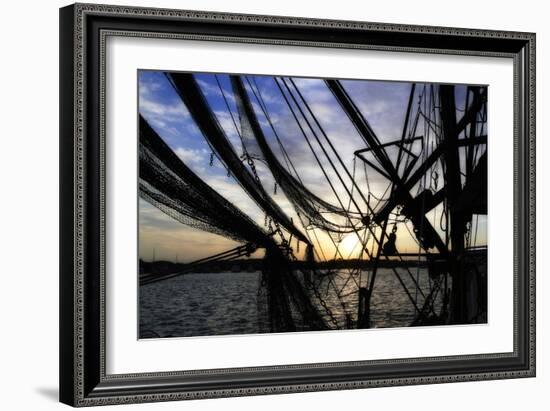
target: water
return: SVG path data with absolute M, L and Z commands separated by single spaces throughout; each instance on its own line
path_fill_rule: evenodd
M 140 287 L 140 338 L 197 336 L 260 333 L 257 309 L 257 294 L 260 278 L 260 272 L 242 273 L 210 273 L 188 274 Z M 371 324 L 375 327 L 399 327 L 408 326 L 415 319 L 415 308 L 391 269 L 381 268 L 378 272 L 371 304 Z M 337 275 L 327 276 L 320 280 L 318 290 L 330 309 L 341 325 L 345 324 L 345 311 L 350 312 L 355 318 L 357 311 L 357 283 L 342 272 Z M 405 269 L 399 267 L 398 272 L 411 292 L 411 296 L 422 306 L 423 298 L 420 294 L 415 296 L 413 280 L 408 276 Z M 425 268 L 418 271 L 418 281 L 425 294 L 429 293 L 429 278 Z M 335 290 L 341 291 L 345 305 L 345 310 L 336 296 Z M 319 311 L 328 319 L 328 315 L 318 303 Z M 410 271 L 415 278 L 417 274 L 416 267 Z

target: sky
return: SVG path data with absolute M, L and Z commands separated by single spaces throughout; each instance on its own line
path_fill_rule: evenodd
M 182 161 L 210 186 L 263 227 L 265 214 L 240 186 L 233 176 L 229 176 L 225 167 L 215 155 L 211 165 L 212 151 L 190 114 L 164 73 L 156 71 L 139 71 L 139 112 Z M 256 96 L 260 96 L 274 128 L 304 185 L 316 195 L 332 204 L 338 204 L 337 198 L 320 169 L 313 153 L 317 154 L 340 199 L 349 203 L 350 197 L 344 185 L 350 190 L 352 186 L 351 180 L 346 178 L 344 184 L 340 183 L 327 158 L 322 155 L 321 147 L 312 139 L 313 152 L 302 134 L 273 77 L 250 75 L 245 85 L 269 145 L 284 165 L 286 160 Z M 364 193 L 369 193 L 369 205 L 375 209 L 380 206 L 377 199 L 383 197 L 389 185 L 387 180 L 356 157 L 354 151 L 365 148 L 364 142 L 322 79 L 292 78 L 304 97 L 349 172 L 354 173 L 357 186 Z M 238 243 L 227 238 L 186 226 L 171 218 L 140 198 L 139 203 L 139 254 L 144 261 L 161 260 L 188 262 L 235 247 Z M 382 143 L 400 139 L 403 131 L 407 105 L 411 91 L 411 83 L 356 80 L 342 80 L 342 84 Z M 238 116 L 228 74 L 195 73 L 195 78 L 222 128 L 238 154 L 242 153 L 238 129 Z M 308 233 L 315 241 L 319 259 L 358 257 L 362 251 L 355 234 L 344 235 L 335 242 L 323 231 L 316 229 Z M 296 222 L 300 221 L 293 207 L 280 188 L 275 193 L 275 182 L 270 172 L 262 162 L 256 161 L 255 165 L 262 184 L 275 201 Z M 412 224 L 399 224 L 397 235 L 397 248 L 403 252 L 417 252 L 419 247 L 412 235 Z M 475 219 L 477 245 L 486 243 L 486 216 Z M 455 91 L 458 119 L 464 110 L 466 86 L 456 86 Z M 442 211 L 440 206 L 427 216 L 441 234 L 440 216 Z M 424 104 L 420 97 L 429 86 L 417 84 L 412 105 Z M 427 177 L 411 193 L 430 187 L 435 191 L 437 182 Z M 429 135 L 426 123 L 419 119 L 416 135 Z M 362 207 L 366 207 L 354 189 L 353 198 Z M 421 147 L 419 142 L 410 147 L 413 152 L 420 153 Z M 338 163 L 334 153 L 328 152 L 332 162 Z M 392 159 L 398 150 L 387 149 Z M 337 165 L 340 174 L 345 176 L 344 168 Z M 304 246 L 299 252 L 294 241 L 293 246 L 298 254 L 303 253 Z M 259 250 L 254 256 L 262 256 Z M 333 217 L 333 221 L 344 222 Z M 429 152 L 429 147 L 422 154 Z

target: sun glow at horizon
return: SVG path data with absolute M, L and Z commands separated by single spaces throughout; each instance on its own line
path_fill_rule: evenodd
M 341 255 L 337 256 L 343 259 L 358 258 L 363 251 L 360 242 L 358 233 L 354 232 L 346 235 L 338 245 L 338 249 Z

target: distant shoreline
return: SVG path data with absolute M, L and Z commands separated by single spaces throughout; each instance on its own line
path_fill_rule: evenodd
M 216 273 L 239 272 L 250 272 L 261 271 L 264 263 L 263 259 L 253 258 L 247 259 L 223 260 L 193 267 L 193 273 Z M 419 258 L 413 254 L 402 255 L 402 259 L 393 256 L 391 260 L 380 259 L 377 266 L 381 268 L 406 267 L 420 267 L 425 268 L 430 265 L 429 259 L 436 260 L 437 255 L 431 255 L 430 259 L 425 255 L 421 255 Z M 139 264 L 139 270 L 141 274 L 167 274 L 185 271 L 190 266 L 185 263 L 176 263 L 168 261 L 147 262 L 140 259 Z M 372 269 L 375 260 L 347 259 L 345 260 L 332 260 L 314 263 L 314 268 L 319 270 L 348 269 L 356 268 L 365 269 Z M 468 254 L 475 259 L 480 258 L 486 258 L 487 248 L 483 249 L 471 250 Z M 291 263 L 294 269 L 307 269 L 309 265 L 306 261 L 296 261 Z
M 220 261 L 195 268 L 194 272 L 200 273 L 205 272 L 213 273 L 218 272 L 246 272 L 261 271 L 263 264 L 263 259 L 240 259 L 231 261 Z M 149 273 L 154 271 L 160 274 L 185 270 L 188 264 L 180 263 L 175 263 L 167 261 L 148 262 L 140 261 L 140 272 Z M 358 268 L 372 268 L 374 261 L 354 260 L 333 260 L 325 262 L 318 262 L 314 265 L 316 269 L 324 270 L 333 269 Z M 426 259 L 418 260 L 409 260 L 404 261 L 392 260 L 380 260 L 377 266 L 382 267 L 427 266 Z M 307 268 L 308 263 L 304 261 L 292 262 L 293 267 L 297 269 L 302 268 Z

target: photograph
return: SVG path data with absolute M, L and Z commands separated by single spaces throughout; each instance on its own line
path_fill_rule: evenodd
M 138 339 L 149 339 L 407 327 L 449 326 L 488 323 L 487 211 L 488 117 L 488 84 L 456 84 L 233 73 L 189 72 L 139 69 L 137 77 L 138 176 L 139 281 L 137 331 Z
M 536 373 L 546 362 L 538 360 L 537 292 L 536 225 L 536 174 L 549 167 L 544 161 L 536 163 L 536 95 L 536 62 L 542 57 L 536 31 L 549 32 L 541 13 L 528 19 L 533 7 L 516 8 L 507 15 L 479 2 L 436 13 L 440 3 L 358 6 L 356 2 L 309 5 L 290 0 L 287 5 L 210 1 L 184 6 L 171 0 L 155 6 L 135 0 L 136 4 L 59 4 L 58 61 L 43 76 L 44 99 L 59 95 L 59 106 L 48 103 L 12 122 L 9 143 L 21 140 L 22 148 L 10 151 L 11 170 L 26 170 L 40 159 L 51 166 L 58 158 L 58 180 L 34 171 L 24 189 L 30 200 L 7 203 L 34 209 L 23 219 L 7 218 L 17 231 L 11 242 L 23 254 L 11 260 L 19 264 L 29 258 L 29 234 L 35 233 L 33 215 L 54 206 L 40 222 L 59 220 L 58 228 L 42 231 L 47 237 L 59 232 L 58 253 L 41 246 L 55 241 L 39 241 L 37 263 L 49 258 L 59 264 L 58 283 L 35 271 L 43 286 L 28 288 L 29 278 L 12 269 L 9 277 L 23 282 L 12 290 L 33 290 L 30 300 L 59 299 L 55 325 L 45 322 L 44 302 L 21 324 L 28 342 L 57 330 L 41 353 L 58 351 L 58 401 L 74 407 L 148 404 L 155 410 L 177 401 L 239 409 L 333 408 L 365 404 L 375 408 L 425 409 L 452 399 L 451 408 L 525 409 L 525 399 L 539 400 L 549 382 Z M 19 98 L 6 100 L 15 107 L 28 107 L 29 93 L 21 93 L 21 81 L 7 81 Z M 45 144 L 43 127 L 48 123 L 59 127 L 59 145 Z M 36 177 L 56 183 L 58 199 L 37 203 L 50 189 Z M 15 64 L 27 80 L 36 78 L 36 63 Z M 15 129 L 23 125 L 36 128 L 34 146 Z M 48 56 L 57 54 L 45 47 L 26 47 Z M 21 162 L 17 155 L 35 152 L 37 159 Z M 22 220 L 33 226 L 22 231 Z

